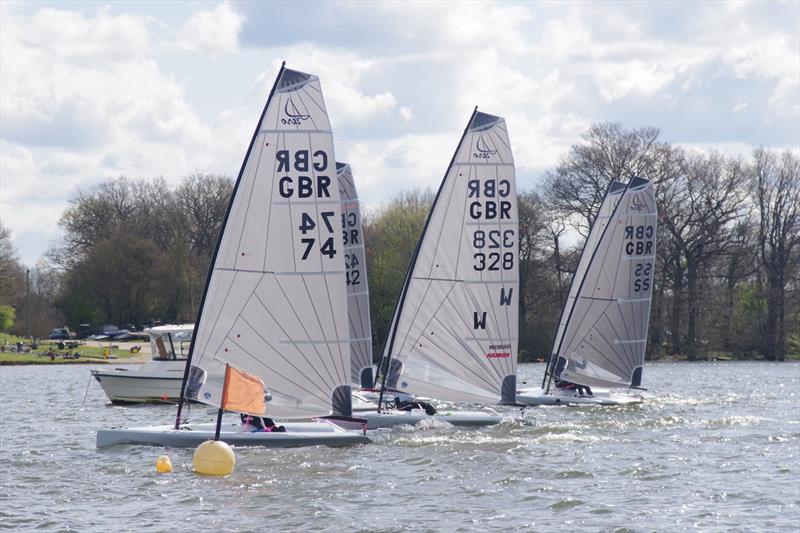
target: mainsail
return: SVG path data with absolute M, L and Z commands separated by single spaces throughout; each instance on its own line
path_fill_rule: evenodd
M 372 365 L 372 344 L 368 286 L 360 204 L 354 182 L 350 165 L 336 162 L 337 174 L 341 203 L 345 263 L 347 286 L 347 305 L 350 335 L 351 381 L 363 387 L 373 386 Z
M 596 244 L 592 247 L 588 241 L 573 283 L 574 294 L 565 307 L 554 354 L 557 358 L 555 375 L 561 379 L 589 386 L 624 387 L 640 387 L 649 320 L 655 259 L 657 212 L 653 187 L 649 181 L 635 176 L 622 192 L 616 184 L 612 184 L 600 212 L 611 210 L 610 217 L 605 223 L 599 215 L 597 222 L 601 225 Z M 608 198 L 623 192 L 617 202 Z
M 514 163 L 504 119 L 476 111 L 472 115 L 435 198 L 407 275 L 395 312 L 381 366 L 388 388 L 455 401 L 492 401 L 515 402 L 518 335 L 518 218 Z
M 186 385 L 186 397 L 219 407 L 226 365 L 261 379 L 267 390 L 266 412 L 269 416 L 300 417 L 334 414 L 351 415 L 349 329 L 347 324 L 346 292 L 339 189 L 335 181 L 333 139 L 318 77 L 282 68 L 268 99 L 247 152 L 232 195 L 202 301 L 190 357 L 191 367 Z
M 576 270 L 573 276 L 568 296 L 563 307 L 558 329 L 553 345 L 553 349 L 546 372 L 545 379 L 550 375 L 554 374 L 557 358 L 558 350 L 561 346 L 565 329 L 575 306 L 577 295 L 585 276 L 588 267 L 591 262 L 598 244 L 618 203 L 627 187 L 625 183 L 614 181 L 609 187 L 602 201 L 596 217 L 591 226 L 589 234 L 584 244 Z

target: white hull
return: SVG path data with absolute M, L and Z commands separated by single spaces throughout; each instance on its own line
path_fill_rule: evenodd
M 179 400 L 185 365 L 185 360 L 158 361 L 154 360 L 138 367 L 92 371 L 92 375 L 98 382 L 112 403 L 130 403 L 161 402 L 174 403 Z
M 517 403 L 525 405 L 601 405 L 610 406 L 642 403 L 643 399 L 641 395 L 629 393 L 613 393 L 608 390 L 598 390 L 592 389 L 593 393 L 591 396 L 581 396 L 574 390 L 552 388 L 547 393 L 542 389 L 525 389 L 517 391 Z
M 483 427 L 497 424 L 502 421 L 502 415 L 480 411 L 447 411 L 439 412 L 435 415 L 428 415 L 422 410 L 415 410 L 409 411 L 384 411 L 378 414 L 376 410 L 359 412 L 357 417 L 367 419 L 367 429 L 388 428 L 401 425 L 414 425 L 424 420 L 441 421 L 459 427 Z
M 280 424 L 287 428 L 287 432 L 260 432 L 252 433 L 242 432 L 240 424 L 222 424 L 220 440 L 235 446 L 257 446 L 275 448 L 286 448 L 322 445 L 332 447 L 339 447 L 372 442 L 364 431 L 348 431 L 331 424 L 310 422 L 312 423 L 286 423 Z M 177 430 L 171 425 L 120 429 L 98 430 L 96 445 L 99 448 L 124 444 L 178 447 L 192 447 L 214 438 L 216 424 L 187 424 Z

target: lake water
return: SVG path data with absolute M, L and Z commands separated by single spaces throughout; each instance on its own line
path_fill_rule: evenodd
M 647 400 L 643 405 L 621 408 L 544 407 L 526 409 L 524 419 L 481 430 L 460 430 L 444 426 L 393 431 L 388 442 L 341 449 L 236 449 L 237 465 L 233 474 L 224 478 L 201 477 L 191 472 L 192 450 L 131 446 L 95 450 L 95 430 L 103 427 L 170 423 L 175 406 L 111 407 L 98 385 L 91 382 L 83 405 L 91 366 L 0 367 L 0 528 L 18 531 L 375 531 L 379 532 L 422 531 L 797 531 L 800 524 L 800 363 L 653 363 L 646 367 Z M 171 456 L 176 472 L 166 475 L 155 474 L 155 458 L 164 452 Z M 543 365 L 521 365 L 520 376 L 539 381 Z M 193 419 L 202 416 L 206 409 L 193 408 Z

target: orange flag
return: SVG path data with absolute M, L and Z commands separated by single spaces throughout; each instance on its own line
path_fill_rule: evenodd
M 265 412 L 264 387 L 263 381 L 257 377 L 239 370 L 226 364 L 226 371 L 223 391 L 221 409 L 256 415 L 263 415 Z

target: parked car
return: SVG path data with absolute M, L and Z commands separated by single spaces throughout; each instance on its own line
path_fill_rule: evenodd
M 64 340 L 70 338 L 70 334 L 68 328 L 54 328 L 50 333 L 49 338 L 56 340 Z
M 77 332 L 77 337 L 80 339 L 85 339 L 91 335 L 92 335 L 91 329 L 91 325 L 87 323 L 83 323 L 78 325 Z

